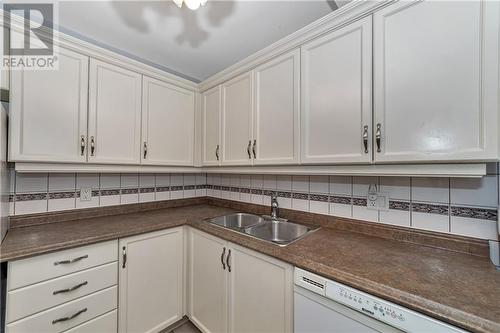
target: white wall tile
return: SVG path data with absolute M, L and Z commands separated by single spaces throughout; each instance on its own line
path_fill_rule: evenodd
M 370 210 L 366 207 L 353 205 L 352 216 L 353 218 L 363 220 L 378 222 L 378 211 L 376 210 Z
M 120 205 L 120 195 L 109 195 L 107 196 L 100 196 L 99 203 L 100 206 L 105 206 Z
M 327 176 L 310 176 L 310 193 L 314 193 L 327 194 L 329 193 L 329 177 Z
M 240 176 L 238 175 L 231 175 L 230 178 L 230 186 L 233 187 L 240 187 Z
M 274 175 L 264 175 L 263 182 L 263 188 L 269 190 L 276 190 L 277 188 L 277 183 L 276 176 Z
M 380 187 L 379 191 L 389 193 L 389 198 L 395 200 L 405 200 L 410 201 L 410 177 L 380 177 Z
M 263 196 L 261 195 L 255 194 L 251 194 L 251 202 L 255 204 L 261 204 L 262 206 L 263 202 Z
M 412 201 L 424 202 L 439 203 L 448 203 L 450 194 L 449 187 L 449 178 L 435 178 L 414 177 L 412 180 L 412 185 L 411 189 L 412 193 Z
M 155 193 L 153 192 L 149 192 L 147 193 L 139 193 L 139 202 L 150 202 L 155 201 Z
M 118 174 L 101 174 L 100 177 L 100 188 L 103 189 L 116 189 L 120 188 L 120 175 Z
M 451 216 L 451 233 L 454 234 L 462 235 L 484 239 L 498 240 L 497 223 L 496 221 L 483 220 L 479 219 L 467 218 L 463 217 Z
M 312 214 L 313 213 L 328 215 L 329 211 L 329 204 L 328 202 L 312 201 L 312 199 L 309 203 L 309 210 Z
M 183 186 L 184 181 L 183 176 L 182 174 L 171 174 L 170 177 L 170 185 L 173 186 Z
M 330 203 L 329 214 L 329 215 L 343 217 L 351 218 L 352 216 L 352 205 L 334 203 Z
M 156 174 L 155 181 L 156 188 L 157 187 L 161 187 L 170 186 L 170 174 Z
M 449 216 L 445 215 L 432 214 L 415 212 L 411 212 L 411 219 L 412 227 L 414 228 L 446 233 L 449 232 Z
M 247 188 L 251 188 L 251 176 L 249 175 L 242 175 L 240 181 L 241 188 L 242 187 Z
M 292 209 L 302 211 L 308 212 L 309 210 L 309 200 L 296 199 L 292 198 Z
M 121 174 L 121 188 L 138 188 L 139 184 L 139 178 L 138 174 Z
M 196 197 L 196 191 L 194 190 L 184 190 L 184 192 L 183 197 L 186 198 L 191 198 Z
M 49 192 L 54 192 L 74 190 L 76 185 L 76 179 L 74 173 L 64 173 L 60 174 L 52 173 L 48 175 L 48 188 Z
M 485 207 L 497 207 L 498 203 L 498 180 L 496 175 L 492 175 L 488 176 L 485 176 L 481 178 L 454 178 L 450 179 L 451 194 L 450 196 L 452 205 L 476 206 Z
M 379 221 L 386 224 L 408 227 L 410 226 L 410 211 L 394 210 L 382 211 L 382 209 L 379 213 Z
M 83 201 L 79 198 L 76 198 L 75 201 L 75 206 L 77 209 L 88 208 L 98 207 L 100 204 L 99 205 L 100 197 L 98 196 L 92 196 L 91 200 L 89 201 Z
M 352 194 L 352 177 L 350 176 L 330 176 L 330 194 L 333 194 L 345 196 L 351 196 Z
M 121 204 L 126 204 L 137 203 L 139 202 L 139 198 L 138 193 L 133 193 L 135 194 L 121 194 L 120 203 Z
M 291 176 L 283 175 L 278 175 L 277 178 L 277 190 L 282 191 L 291 191 L 292 189 L 292 178 Z
M 196 183 L 196 175 L 194 174 L 184 174 L 184 185 L 195 185 Z
M 154 187 L 155 185 L 155 175 L 153 174 L 141 174 L 139 177 L 139 186 L 142 188 L 150 187 Z
M 292 207 L 292 200 L 291 198 L 279 197 L 278 198 L 278 203 L 280 208 L 291 209 Z
M 34 174 L 24 173 L 16 173 L 16 179 L 15 183 L 16 189 L 15 193 L 40 193 L 47 192 L 48 188 L 48 175 L 43 173 L 39 174 L 38 173 Z
M 231 184 L 231 175 L 221 175 L 221 185 L 224 186 L 230 186 Z
M 75 200 L 75 198 L 64 198 L 60 199 L 49 199 L 48 202 L 48 211 L 60 211 L 72 209 L 75 209 L 76 205 Z
M 203 185 L 207 184 L 207 174 L 203 173 L 204 174 L 197 174 L 195 175 L 196 181 L 196 185 Z
M 46 198 L 45 200 L 41 200 L 21 201 L 16 201 L 15 204 L 15 215 L 20 215 L 46 212 L 48 208 L 48 201 Z
M 170 198 L 171 200 L 178 199 L 182 199 L 184 195 L 182 190 L 178 191 L 171 191 L 170 194 Z
M 240 193 L 240 201 L 248 203 L 251 203 L 252 202 L 252 198 L 250 193 Z
M 16 173 L 14 168 L 8 170 L 10 176 L 9 177 L 10 180 L 9 185 L 9 193 L 14 194 L 16 191 L 16 186 L 15 188 L 16 180 Z
M 99 189 L 99 174 L 84 174 L 80 173 L 76 175 L 76 189 L 86 188 Z
M 368 193 L 369 187 L 371 185 L 379 185 L 379 178 L 377 177 L 359 177 L 355 176 L 357 177 L 353 177 L 353 196 L 362 197 L 366 197 Z
M 198 197 L 202 197 L 207 196 L 207 189 L 196 189 L 195 192 L 195 196 Z
M 163 191 L 161 192 L 156 192 L 155 197 L 155 201 L 171 200 L 170 199 L 170 191 Z
M 304 176 L 300 175 L 298 176 L 292 176 L 292 192 L 300 192 L 309 193 L 309 176 Z M 293 204 L 292 202 L 292 206 L 293 208 Z

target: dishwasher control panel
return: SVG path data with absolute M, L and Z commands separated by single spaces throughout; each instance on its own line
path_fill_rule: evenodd
M 331 280 L 327 280 L 326 284 L 325 293 L 326 297 L 356 310 L 389 325 L 407 332 L 445 333 L 465 333 L 465 331 L 432 318 L 411 310 L 383 300 L 377 297 L 352 288 Z

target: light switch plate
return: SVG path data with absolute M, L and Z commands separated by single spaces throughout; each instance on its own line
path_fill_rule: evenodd
M 375 193 L 371 193 L 367 195 L 367 208 L 373 210 L 388 210 L 389 208 L 389 194 L 384 192 L 377 192 Z
M 90 188 L 81 188 L 80 191 L 80 201 L 91 201 L 92 197 L 92 189 Z

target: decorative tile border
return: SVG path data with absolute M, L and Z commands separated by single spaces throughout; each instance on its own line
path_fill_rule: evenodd
M 100 190 L 100 196 L 107 196 L 118 195 L 120 194 L 120 190 L 118 189 L 108 189 L 104 190 Z
M 353 197 L 352 200 L 352 204 L 356 206 L 367 206 L 367 199 L 365 198 Z
M 62 199 L 75 198 L 75 191 L 71 191 L 73 192 L 52 192 L 48 193 L 48 199 Z
M 138 188 L 130 188 L 128 189 L 121 189 L 121 194 L 136 194 L 140 191 L 139 190 Z
M 141 193 L 154 193 L 155 191 L 155 187 L 146 187 L 144 188 L 140 188 L 139 191 Z
M 389 203 L 389 209 L 394 210 L 406 211 L 410 211 L 410 202 L 400 201 L 394 201 L 390 200 Z
M 48 195 L 46 194 L 48 193 L 24 193 L 22 194 L 16 194 L 15 196 L 15 200 L 16 202 L 25 201 L 42 200 L 46 200 Z
M 431 204 L 423 203 L 412 203 L 411 206 L 411 210 L 414 212 L 433 214 L 444 215 L 448 215 L 449 213 L 449 209 L 448 205 Z
M 194 185 L 186 185 L 182 188 L 185 190 L 195 190 L 196 188 L 196 186 Z
M 181 191 L 183 190 L 183 186 L 171 186 L 170 189 L 170 191 Z
M 156 187 L 156 192 L 166 192 L 170 191 L 170 186 L 159 186 L 161 187 Z
M 309 200 L 309 194 L 307 193 L 298 193 L 292 192 L 291 195 L 292 199 Z
M 330 196 L 330 202 L 338 204 L 352 205 L 352 199 L 351 197 L 334 195 L 332 196 Z
M 451 209 L 451 214 L 452 216 L 468 218 L 487 220 L 493 221 L 497 221 L 498 215 L 497 210 L 493 209 L 488 209 L 468 207 L 464 207 L 452 206 Z
M 309 199 L 309 200 L 313 201 L 324 202 L 329 202 L 329 197 L 328 195 L 320 194 L 310 194 Z

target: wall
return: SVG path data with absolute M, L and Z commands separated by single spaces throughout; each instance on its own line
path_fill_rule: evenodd
M 0 242 L 2 241 L 9 227 L 8 221 L 9 211 L 9 198 L 10 178 L 10 174 L 7 165 L 7 126 L 8 104 L 2 102 L 0 108 Z
M 280 207 L 331 215 L 347 217 L 415 228 L 475 237 L 497 241 L 498 178 L 498 164 L 488 166 L 488 175 L 480 179 L 385 177 L 313 176 L 228 175 L 160 174 L 21 174 L 11 171 L 16 181 L 11 185 L 10 208 L 12 215 L 150 201 L 183 198 L 206 195 L 239 201 L 270 205 L 270 191 L 278 191 Z M 388 192 L 390 200 L 390 209 L 386 211 L 375 211 L 366 209 L 366 197 L 369 184 L 377 184 L 380 192 Z M 80 201 L 79 188 L 93 188 L 92 201 Z

